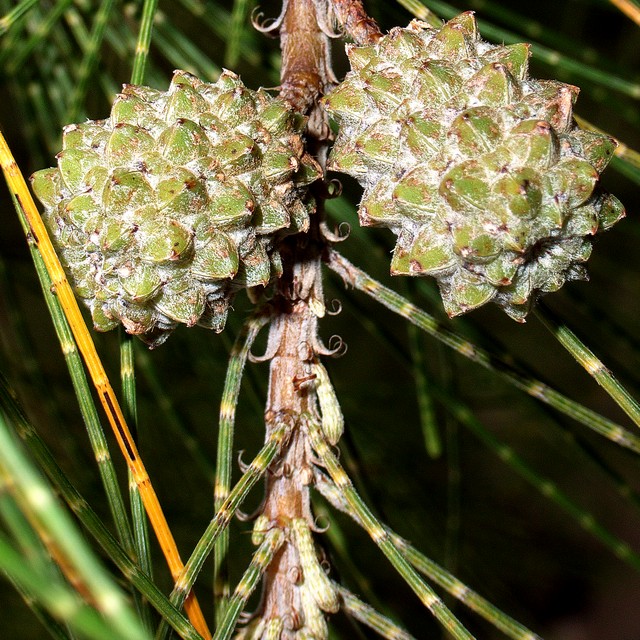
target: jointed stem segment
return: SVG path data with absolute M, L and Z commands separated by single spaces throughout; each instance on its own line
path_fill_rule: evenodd
M 565 396 L 534 377 L 522 372 L 478 346 L 473 344 L 444 326 L 428 313 L 412 304 L 401 295 L 378 282 L 334 250 L 330 251 L 328 266 L 348 284 L 361 291 L 391 310 L 400 315 L 433 337 L 463 356 L 506 379 L 510 384 L 559 411 L 621 446 L 640 454 L 640 438 L 618 424 L 602 416 Z
M 171 602 L 177 607 L 181 606 L 192 587 L 205 561 L 212 549 L 214 544 L 250 491 L 264 474 L 282 447 L 289 434 L 289 429 L 280 423 L 274 430 L 263 447 L 256 456 L 227 498 L 210 523 L 201 537 L 177 581 L 171 596 Z
M 131 558 L 128 552 L 118 543 L 86 501 L 71 484 L 57 463 L 53 455 L 41 438 L 28 422 L 20 409 L 16 404 L 12 391 L 7 385 L 4 379 L 0 376 L 0 403 L 15 431 L 23 441 L 40 467 L 45 470 L 52 483 L 55 490 L 65 501 L 83 526 L 98 543 L 124 576 L 154 607 L 185 640 L 200 640 L 202 637 L 178 610 L 172 606 L 158 588 Z
M 620 383 L 613 374 L 604 364 L 578 337 L 569 327 L 558 320 L 550 310 L 543 307 L 536 310 L 535 315 L 551 333 L 574 358 L 596 381 L 631 419 L 640 428 L 640 405 Z
M 515 640 L 540 640 L 540 637 L 500 610 L 445 569 L 414 548 L 403 538 L 387 528 L 390 537 L 393 543 L 415 569 L 442 587 L 451 595 L 463 603 L 470 609 L 486 619 L 511 638 Z M 316 473 L 316 487 L 323 497 L 336 509 L 348 515 L 363 527 L 358 515 L 350 506 L 343 492 L 338 489 L 337 485 L 322 473 Z
M 344 610 L 358 620 L 378 633 L 387 640 L 416 640 L 413 636 L 399 627 L 393 622 L 362 601 L 357 596 L 341 586 L 339 590 L 343 605 Z
M 276 554 L 284 542 L 284 534 L 281 529 L 275 528 L 266 533 L 264 541 L 256 551 L 250 564 L 236 588 L 226 608 L 224 617 L 216 629 L 214 640 L 228 640 L 235 629 L 238 618 L 249 598 L 257 586 L 259 581 Z
M 28 238 L 37 247 L 47 267 L 52 283 L 52 292 L 58 297 L 101 402 L 120 448 L 139 490 L 149 517 L 174 579 L 179 576 L 183 566 L 176 544 L 146 470 L 126 422 L 115 393 L 110 384 L 63 269 L 22 175 L 13 158 L 4 138 L 0 132 L 0 163 L 11 192 L 15 197 L 28 227 Z M 194 625 L 206 639 L 211 636 L 196 598 L 193 594 L 188 600 L 185 607 Z
M 361 499 L 355 490 L 351 481 L 327 443 L 323 436 L 319 426 L 310 421 L 308 425 L 309 436 L 313 447 L 339 491 L 343 494 L 346 502 L 355 515 L 358 521 L 423 603 L 433 614 L 440 623 L 458 640 L 473 640 L 472 636 L 444 604 L 433 590 L 410 565 L 394 544 L 387 530 L 377 519 Z
M 133 534 L 130 526 L 123 497 L 119 487 L 116 472 L 99 417 L 97 407 L 93 399 L 85 371 L 70 329 L 63 312 L 55 297 L 50 295 L 51 281 L 41 256 L 35 248 L 31 247 L 30 250 L 40 282 L 48 309 L 53 321 L 54 326 L 76 395 L 80 411 L 87 430 L 87 434 L 92 448 L 118 535 L 122 545 L 133 558 L 135 554 Z
M 251 348 L 260 330 L 267 321 L 267 316 L 260 314 L 245 323 L 233 346 L 229 359 L 220 407 L 220 413 L 215 483 L 214 490 L 214 508 L 217 513 L 229 495 L 231 480 L 235 416 L 242 379 L 242 374 Z M 229 545 L 229 532 L 226 528 L 220 535 L 214 546 L 214 596 L 216 604 L 216 621 L 224 614 L 225 600 L 228 596 L 228 575 L 225 567 Z
M 144 505 L 137 486 L 129 470 L 129 491 L 133 528 L 133 536 L 135 544 L 135 555 L 142 570 L 149 576 L 153 576 L 148 526 Z M 137 410 L 133 337 L 121 335 L 120 346 L 120 369 L 124 406 L 128 422 L 132 425 L 134 436 L 137 431 Z M 152 622 L 148 605 L 137 593 L 133 595 L 136 600 L 136 607 L 147 629 L 151 630 Z

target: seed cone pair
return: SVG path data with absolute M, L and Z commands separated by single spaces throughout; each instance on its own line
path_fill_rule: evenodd
M 584 278 L 593 235 L 610 227 L 625 214 L 621 203 L 596 185 L 616 146 L 612 138 L 578 128 L 571 115 L 578 89 L 558 82 L 528 78 L 529 45 L 494 46 L 479 39 L 474 15 L 466 12 L 437 29 L 418 21 L 392 31 L 373 45 L 347 48 L 352 70 L 323 103 L 341 126 L 327 167 L 356 177 L 365 189 L 358 213 L 362 224 L 388 226 L 398 237 L 391 265 L 392 273 L 435 276 L 448 314 L 457 315 L 494 299 L 513 319 L 523 320 L 538 295 L 558 289 L 567 280 Z M 127 85 L 115 101 L 110 118 L 66 127 L 57 167 L 33 174 L 33 188 L 45 207 L 45 218 L 76 292 L 90 307 L 96 329 L 107 330 L 120 323 L 155 346 L 180 323 L 222 330 L 233 294 L 241 288 L 268 284 L 281 270 L 276 241 L 284 235 L 306 231 L 313 205 L 304 188 L 320 176 L 318 164 L 304 151 L 304 119 L 264 92 L 248 90 L 234 73 L 224 72 L 215 84 L 204 83 L 184 72 L 176 73 L 167 92 Z
M 362 224 L 387 226 L 398 235 L 391 265 L 392 274 L 432 275 L 437 279 L 447 313 L 454 316 L 494 300 L 515 320 L 523 321 L 537 295 L 559 289 L 566 280 L 586 278 L 583 265 L 591 251 L 591 236 L 612 226 L 625 212 L 619 200 L 596 189 L 599 176 L 611 158 L 616 143 L 609 137 L 578 128 L 571 116 L 578 89 L 555 81 L 538 81 L 528 77 L 529 45 L 495 46 L 480 40 L 474 15 L 466 12 L 437 29 L 415 20 L 406 28 L 395 28 L 373 45 L 347 48 L 351 69 L 344 80 L 323 102 L 341 126 L 327 168 L 354 176 L 365 189 L 358 213 Z
M 306 121 L 282 102 L 261 91 L 249 91 L 235 74 L 227 71 L 212 85 L 179 70 L 166 92 L 129 84 L 115 100 L 109 119 L 66 126 L 57 166 L 32 175 L 33 189 L 45 207 L 45 220 L 77 294 L 88 304 L 97 330 L 109 330 L 121 322 L 130 333 L 137 334 L 155 347 L 179 324 L 198 325 L 222 331 L 233 294 L 241 288 L 267 284 L 280 273 L 280 259 L 275 244 L 282 235 L 307 230 L 314 203 L 304 199 L 305 187 L 320 176 L 319 166 L 305 151 L 301 135 Z

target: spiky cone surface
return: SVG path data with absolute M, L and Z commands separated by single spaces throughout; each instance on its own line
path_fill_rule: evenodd
M 554 81 L 539 81 L 528 77 L 529 45 L 496 46 L 480 40 L 474 15 L 466 12 L 437 29 L 419 21 L 392 30 L 372 46 L 347 47 L 352 70 L 323 103 L 341 125 L 327 168 L 354 176 L 365 189 L 358 213 L 362 224 L 388 226 L 398 237 L 391 264 L 392 274 L 431 275 L 437 279 L 447 313 L 454 316 L 494 300 L 515 320 L 523 321 L 537 295 L 559 289 L 566 280 L 586 278 L 584 264 L 591 251 L 591 236 L 611 226 L 625 214 L 619 200 L 596 189 L 600 174 L 614 152 L 616 142 L 609 137 L 579 129 L 572 118 L 572 107 L 579 89 Z
M 63 149 L 57 156 L 57 167 L 37 172 L 32 176 L 32 188 L 45 207 L 44 218 L 77 295 L 89 306 L 96 329 L 106 331 L 122 323 L 128 332 L 136 334 L 155 347 L 179 324 L 198 325 L 222 331 L 233 294 L 242 288 L 268 284 L 281 270 L 275 242 L 281 235 L 306 231 L 314 203 L 303 200 L 307 186 L 321 174 L 318 165 L 305 151 L 301 134 L 306 122 L 281 101 L 262 91 L 248 90 L 236 74 L 225 70 L 215 84 L 207 83 L 178 70 L 166 92 L 126 84 L 107 119 L 70 125 L 63 130 Z

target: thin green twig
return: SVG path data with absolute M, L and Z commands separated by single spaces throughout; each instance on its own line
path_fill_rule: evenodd
M 235 419 L 243 372 L 252 346 L 259 332 L 269 319 L 264 315 L 260 314 L 248 320 L 243 326 L 235 341 L 230 354 L 220 407 L 215 486 L 214 491 L 214 508 L 217 513 L 228 498 L 230 492 Z M 226 600 L 229 596 L 228 556 L 229 548 L 229 532 L 226 528 L 220 535 L 214 546 L 213 556 L 214 564 L 214 600 L 216 608 L 216 620 L 220 620 L 224 613 L 226 605 Z
M 149 577 L 153 576 L 151 556 L 150 540 L 146 512 L 138 487 L 130 471 L 128 471 L 129 491 L 134 543 L 138 563 L 141 568 Z M 120 340 L 120 367 L 122 387 L 123 409 L 127 422 L 132 431 L 133 437 L 137 439 L 137 398 L 135 376 L 135 367 L 133 343 L 133 336 L 125 335 L 121 331 Z M 136 607 L 139 615 L 146 629 L 150 632 L 152 627 L 151 615 L 148 605 L 143 599 L 136 597 Z
M 318 523 L 330 523 L 324 535 L 323 541 L 328 545 L 332 557 L 336 562 L 335 566 L 339 567 L 341 581 L 352 586 L 369 604 L 383 614 L 389 615 L 391 612 L 385 602 L 381 601 L 366 574 L 366 567 L 359 567 L 353 557 L 349 545 L 349 537 L 338 520 L 331 517 L 330 504 L 318 500 L 315 494 L 312 494 L 313 504 L 313 512 Z M 322 491 L 317 492 L 322 496 Z
M 433 590 L 410 565 L 394 545 L 387 530 L 378 520 L 357 493 L 350 479 L 325 440 L 319 426 L 310 420 L 308 426 L 310 440 L 313 447 L 349 508 L 356 516 L 356 520 L 365 530 L 409 586 L 445 629 L 457 640 L 470 640 L 474 637 L 466 630 L 462 624 L 451 612 Z
M 247 0 L 234 0 L 233 7 L 231 14 L 231 20 L 224 60 L 225 67 L 232 69 L 237 66 L 241 50 L 241 41 L 243 32 L 247 22 L 248 8 L 248 4 Z
M 336 584 L 342 600 L 342 604 L 345 611 L 359 621 L 373 630 L 387 640 L 415 640 L 413 636 L 404 630 L 387 617 L 382 615 L 369 605 L 365 603 L 347 589 L 341 586 Z
M 55 458 L 47 446 L 25 417 L 4 377 L 0 374 L 0 406 L 13 426 L 14 431 L 24 442 L 36 462 L 46 473 L 56 491 L 64 500 L 85 528 L 100 545 L 110 559 L 133 586 L 141 592 L 144 596 L 180 635 L 185 640 L 203 640 L 191 624 L 168 600 L 146 574 L 132 561 L 130 556 L 115 539 L 98 516 L 71 483 L 59 466 Z
M 138 35 L 131 77 L 131 84 L 142 84 L 144 80 L 150 47 L 153 24 L 157 9 L 158 4 L 158 0 L 145 0 L 143 7 L 141 22 Z
M 200 571 L 220 534 L 228 525 L 237 510 L 257 482 L 262 478 L 269 466 L 281 449 L 287 434 L 285 425 L 275 429 L 239 480 L 200 538 L 175 585 L 170 597 L 170 602 L 178 608 L 182 606 L 187 595 L 191 590 Z M 165 640 L 168 629 L 163 623 L 156 634 L 156 640 Z
M 568 416 L 613 442 L 636 453 L 640 453 L 640 438 L 620 425 L 568 398 L 534 377 L 519 371 L 506 362 L 473 344 L 447 328 L 428 313 L 412 304 L 396 292 L 384 286 L 348 261 L 335 251 L 331 251 L 328 265 L 334 271 L 348 284 L 365 293 L 399 315 L 404 317 L 430 335 L 470 360 L 506 379 L 510 384 Z
M 596 381 L 631 419 L 640 428 L 640 405 L 618 381 L 612 373 L 578 337 L 571 329 L 554 315 L 549 308 L 540 305 L 535 311 L 535 315 L 541 322 L 572 356 Z
M 129 487 L 135 546 L 140 567 L 148 576 L 153 577 L 153 570 L 151 558 L 150 541 L 147 516 L 138 487 L 129 471 Z M 135 363 L 133 341 L 132 336 L 127 336 L 120 332 L 121 375 L 123 390 L 123 401 L 126 419 L 133 431 L 134 438 L 137 438 L 137 398 L 135 378 Z M 131 84 L 141 84 L 144 80 L 144 76 L 149 48 L 153 18 L 157 4 L 157 0 L 145 0 L 142 19 L 139 31 L 131 78 Z M 137 600 L 136 604 L 141 618 L 147 629 L 151 630 L 152 623 L 148 606 Z
M 88 436 L 103 484 L 109 507 L 115 523 L 119 538 L 129 553 L 134 553 L 133 537 L 124 502 L 109 449 L 80 356 L 67 321 L 56 296 L 52 294 L 50 277 L 39 252 L 30 244 L 30 251 L 40 283 L 44 299 L 51 317 L 70 376 L 80 411 L 86 427 Z M 21 207 L 15 206 L 26 234 L 28 228 Z
M 49 487 L 12 438 L 4 416 L 0 415 L 0 463 L 11 477 L 21 509 L 48 534 L 49 544 L 55 545 L 67 565 L 77 574 L 114 637 L 119 637 L 125 640 L 146 640 L 148 636 L 127 603 L 126 599 L 76 528 L 74 522 L 59 503 Z M 37 591 L 40 599 L 48 605 L 52 604 L 46 593 L 47 580 L 37 583 L 29 582 L 29 590 Z M 20 582 L 23 577 L 26 581 L 28 576 L 19 574 L 12 562 L 11 570 L 13 578 Z M 5 562 L 12 556 L 11 549 L 4 549 L 8 553 L 4 557 Z M 76 611 L 85 610 L 83 605 Z
M 450 594 L 493 625 L 514 640 L 541 640 L 541 638 L 513 619 L 458 579 L 451 573 L 418 551 L 400 536 L 387 528 L 388 533 L 394 545 L 418 571 L 442 587 Z M 317 473 L 316 478 L 316 487 L 323 497 L 335 508 L 351 517 L 359 526 L 364 526 L 358 515 L 347 501 L 346 496 L 335 484 L 322 473 Z
M 222 618 L 216 630 L 213 640 L 229 640 L 235 629 L 239 617 L 249 598 L 256 588 L 262 576 L 277 552 L 285 541 L 283 530 L 275 528 L 267 533 L 263 541 L 255 552 L 248 568 L 244 573 L 226 607 Z

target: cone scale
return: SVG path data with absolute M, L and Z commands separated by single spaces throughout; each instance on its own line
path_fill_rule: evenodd
M 283 102 L 262 91 L 249 91 L 235 74 L 226 70 L 212 85 L 179 70 L 166 92 L 127 84 L 115 101 L 109 119 L 66 126 L 57 166 L 32 175 L 33 189 L 45 207 L 44 217 L 77 294 L 89 306 L 96 329 L 106 331 L 122 323 L 127 331 L 140 336 L 153 347 L 161 343 L 177 325 L 198 325 L 222 331 L 228 310 L 236 290 L 267 284 L 281 272 L 277 238 L 307 230 L 314 201 L 303 201 L 307 186 L 319 176 L 319 165 L 305 152 L 301 134 L 306 121 Z
M 537 81 L 528 76 L 529 45 L 495 46 L 480 40 L 474 15 L 466 12 L 437 29 L 417 20 L 405 28 L 395 28 L 371 46 L 347 46 L 351 69 L 342 83 L 324 99 L 324 105 L 341 126 L 327 168 L 354 176 L 365 189 L 358 211 L 361 225 L 388 227 L 398 236 L 390 268 L 393 274 L 435 276 L 447 311 L 452 317 L 494 300 L 513 318 L 522 322 L 539 294 L 557 290 L 567 280 L 587 278 L 583 264 L 591 254 L 591 236 L 612 226 L 625 212 L 618 199 L 597 189 L 599 176 L 613 154 L 616 143 L 611 138 L 579 129 L 571 117 L 578 89 L 555 81 Z

